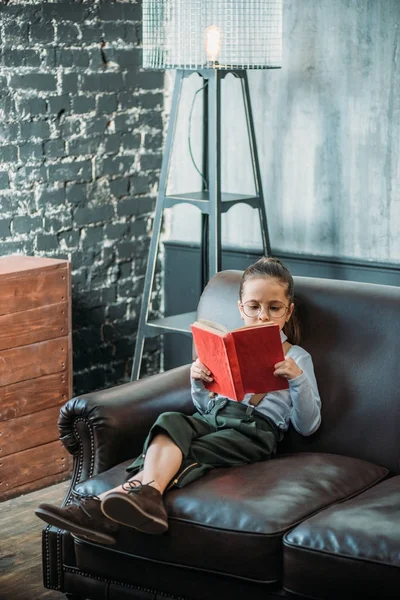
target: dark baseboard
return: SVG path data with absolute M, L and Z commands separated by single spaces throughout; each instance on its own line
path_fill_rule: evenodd
M 276 251 L 273 256 L 282 260 L 290 270 L 293 275 L 355 281 L 387 285 L 400 286 L 400 264 L 378 263 L 357 260 L 285 253 Z M 195 311 L 200 294 L 201 253 L 199 245 L 168 241 L 164 244 L 165 252 L 165 314 L 170 315 L 182 312 Z M 169 334 L 164 336 L 164 366 L 165 370 L 190 362 L 192 354 L 192 345 L 190 337 L 179 334 Z M 222 270 L 233 269 L 243 270 L 262 255 L 262 250 L 245 250 L 234 248 L 225 248 L 222 253 Z

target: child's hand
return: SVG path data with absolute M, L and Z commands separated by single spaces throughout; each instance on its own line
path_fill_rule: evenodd
M 292 358 L 288 357 L 283 361 L 279 362 L 274 365 L 275 370 L 273 375 L 283 377 L 289 380 L 300 376 L 303 372 Z
M 210 371 L 208 370 L 206 366 L 202 364 L 198 358 L 191 364 L 190 374 L 192 379 L 202 380 L 208 382 L 212 382 L 213 378 Z

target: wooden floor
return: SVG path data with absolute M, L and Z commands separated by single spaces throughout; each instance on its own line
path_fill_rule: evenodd
M 0 600 L 64 600 L 65 596 L 59 592 L 44 589 L 42 581 L 41 552 L 41 532 L 45 524 L 34 515 L 34 510 L 40 502 L 47 502 L 60 505 L 69 486 L 69 482 L 65 481 L 56 485 L 0 503 Z

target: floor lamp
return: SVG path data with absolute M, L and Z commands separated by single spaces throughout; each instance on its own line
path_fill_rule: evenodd
M 139 377 L 145 339 L 169 332 L 178 332 L 190 335 L 190 323 L 195 320 L 195 313 L 187 313 L 149 321 L 148 318 L 164 209 L 183 202 L 198 206 L 202 215 L 201 253 L 202 257 L 201 290 L 213 275 L 221 269 L 221 215 L 238 202 L 245 203 L 258 210 L 264 253 L 270 255 L 270 245 L 247 75 L 249 69 L 279 68 L 281 64 L 282 0 L 143 0 L 143 67 L 149 69 L 176 69 L 176 75 L 165 147 L 162 163 L 154 221 L 144 285 L 143 296 L 131 376 L 131 381 Z M 182 194 L 167 195 L 168 176 L 183 80 L 195 71 L 204 79 L 203 140 L 203 189 Z M 226 193 L 221 190 L 221 82 L 228 73 L 233 74 L 241 83 L 255 188 L 255 193 L 250 195 Z

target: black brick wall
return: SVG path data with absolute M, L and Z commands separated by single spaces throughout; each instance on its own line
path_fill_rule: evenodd
M 48 2 L 10 0 L 0 5 L 0 256 L 18 253 L 70 259 L 72 264 L 73 300 L 74 394 L 83 393 L 129 380 L 139 310 L 160 166 L 163 131 L 163 73 L 141 70 L 141 1 L 63 0 Z M 159 365 L 158 343 L 154 340 L 148 345 L 143 364 L 144 373 L 155 372 Z M 160 305 L 158 283 L 153 307 Z

